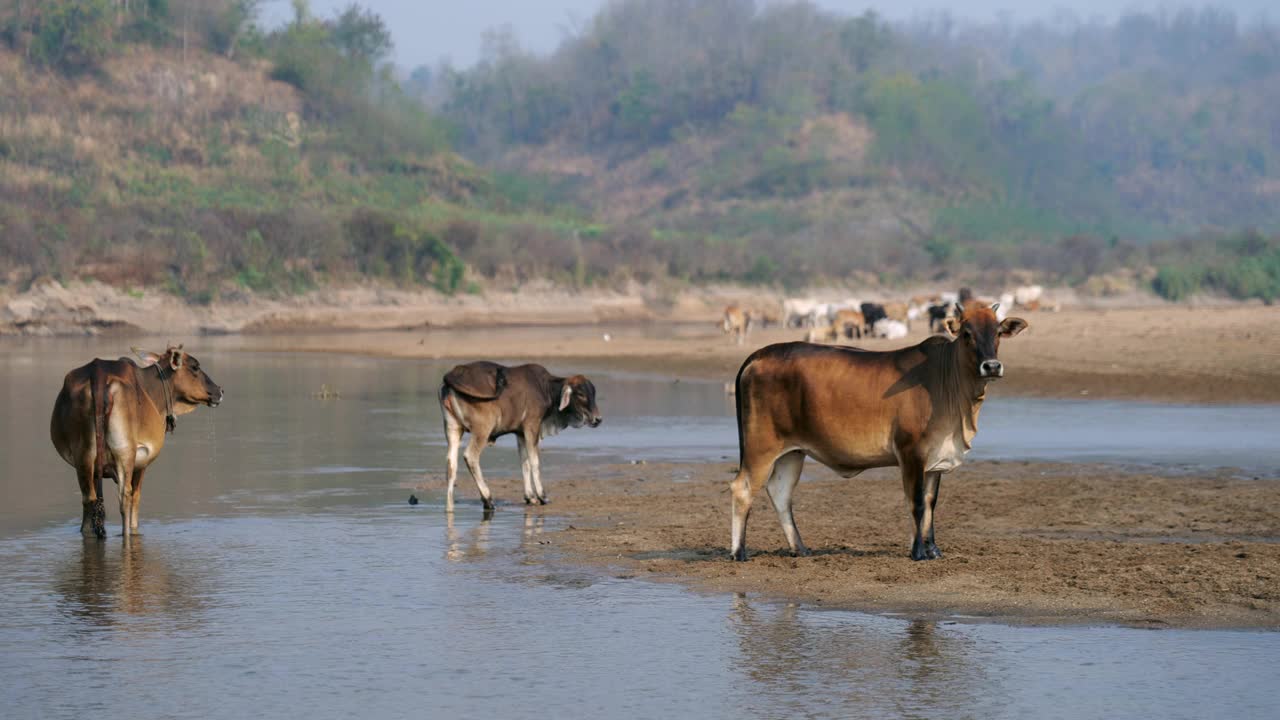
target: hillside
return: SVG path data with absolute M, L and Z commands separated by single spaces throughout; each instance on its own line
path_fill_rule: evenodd
M 549 201 L 567 203 L 679 244 L 678 250 L 647 238 L 632 241 L 674 261 L 691 277 L 800 283 L 853 277 L 891 283 L 914 279 L 992 276 L 1019 269 L 1073 285 L 1118 267 L 1177 279 L 1156 286 L 1174 296 L 1185 294 L 1182 282 L 1238 294 L 1274 297 L 1280 288 L 1280 261 L 1272 235 L 1280 228 L 1280 144 L 1269 109 L 1280 103 L 1280 31 L 1211 9 L 1133 13 L 1112 24 L 1065 19 L 1022 26 L 965 25 L 945 17 L 893 26 L 869 12 L 852 18 L 804 3 L 689 3 L 682 0 L 616 0 L 546 57 L 524 52 L 512 36 L 491 38 L 487 57 L 475 68 L 417 73 L 417 88 L 459 127 L 463 151 L 507 172 L 542 175 Z M 1204 269 L 1206 261 L 1244 255 L 1266 267 Z M 1247 281 L 1227 278 L 1240 272 L 1255 276 Z M 1273 287 L 1258 290 L 1262 274 Z
M 532 283 L 669 298 L 681 288 L 729 283 L 785 291 L 808 286 L 1005 285 L 1032 279 L 1104 295 L 1151 289 L 1173 300 L 1205 292 L 1271 301 L 1280 294 L 1280 145 L 1269 108 L 1280 103 L 1280 33 L 1208 12 L 1136 17 L 1113 26 L 999 28 L 889 25 L 871 13 L 849 18 L 802 3 L 614 0 L 550 56 L 527 54 L 510 36 L 492 35 L 487 59 L 468 71 L 418 69 L 403 79 L 388 62 L 391 35 L 378 16 L 355 5 L 332 17 L 316 17 L 299 1 L 292 22 L 270 30 L 255 25 L 254 0 L 53 0 L 0 6 L 0 288 L 19 293 L 40 279 L 101 281 L 125 291 L 162 289 L 198 306 L 253 295 L 285 297 L 318 288 L 370 284 L 446 295 L 514 292 Z
M 234 54 L 216 24 L 178 34 L 178 1 L 162 16 L 145 14 L 163 5 L 139 3 L 123 22 L 88 12 L 110 6 L 97 0 L 59 0 L 29 10 L 0 9 L 0 54 L 0 281 L 20 290 L 39 277 L 100 280 L 122 288 L 160 287 L 197 304 L 248 292 L 290 294 L 319 286 L 376 280 L 397 285 L 430 287 L 447 294 L 476 290 L 485 278 L 470 271 L 458 252 L 465 248 L 473 258 L 498 257 L 520 237 L 567 236 L 585 221 L 527 209 L 495 189 L 493 176 L 451 150 L 447 127 L 403 94 L 382 63 L 390 42 L 377 16 L 355 10 L 324 20 L 301 12 L 295 23 L 267 34 L 244 17 Z M 108 44 L 94 53 L 43 54 L 41 37 L 55 32 L 59 49 L 107 35 Z M 490 277 L 506 272 L 516 283 L 544 268 L 513 269 L 514 258 L 490 263 Z M 77 9 L 80 26 L 57 14 L 63 8 Z M 243 3 L 220 0 L 194 8 L 240 7 Z

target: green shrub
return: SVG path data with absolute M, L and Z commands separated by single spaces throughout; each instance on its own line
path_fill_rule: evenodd
M 114 26 L 111 0 L 46 0 L 35 23 L 32 54 L 38 61 L 68 73 L 78 73 L 94 69 L 111 52 Z
M 767 284 L 773 282 L 777 275 L 780 269 L 777 263 L 771 258 L 763 255 L 757 257 L 751 267 L 746 273 L 744 278 L 747 282 L 757 284 Z
M 1152 283 L 1153 290 L 1161 296 L 1172 301 L 1179 301 L 1184 300 L 1201 289 L 1203 278 L 1203 272 L 1186 266 L 1165 266 L 1158 269 L 1157 274 Z

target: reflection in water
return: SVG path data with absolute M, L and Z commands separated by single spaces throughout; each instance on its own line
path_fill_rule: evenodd
M 188 574 L 177 570 L 162 551 L 149 552 L 141 535 L 123 539 L 118 545 L 93 538 L 81 538 L 81 546 L 56 570 L 53 588 L 58 596 L 58 608 L 65 617 L 77 621 L 75 628 L 77 632 L 113 627 L 129 618 L 131 630 L 148 626 L 147 622 L 133 622 L 137 620 L 162 620 L 166 629 L 195 627 L 204 603 L 199 584 Z
M 115 606 L 113 586 L 116 573 L 107 567 L 106 542 L 93 538 L 81 538 L 82 546 L 76 555 L 63 565 L 55 575 L 54 588 L 60 596 L 59 608 L 64 615 L 92 626 L 108 626 L 113 624 L 112 612 Z
M 458 531 L 455 526 L 455 514 L 451 512 L 446 513 L 445 537 L 446 541 L 446 559 L 455 562 L 484 558 L 489 553 L 493 511 L 487 509 L 481 520 L 474 526 L 464 533 Z
M 972 658 L 974 650 L 964 638 L 939 632 L 937 621 L 918 619 L 910 622 L 898 641 L 897 662 L 887 666 L 896 670 L 898 684 L 903 689 L 898 708 L 905 714 L 922 717 L 937 708 L 950 706 L 957 702 L 966 707 L 974 707 L 977 700 L 974 689 L 984 673 Z
M 944 707 L 980 707 L 983 700 L 978 689 L 988 681 L 973 657 L 972 643 L 962 636 L 941 632 L 935 620 L 904 621 L 866 616 L 852 624 L 837 614 L 805 612 L 796 603 L 755 605 L 740 594 L 735 597 L 730 614 L 730 624 L 738 636 L 744 670 L 752 680 L 752 694 L 792 714 L 808 715 L 818 711 L 838 715 L 852 714 L 861 717 L 926 717 Z M 816 699 L 811 690 L 820 685 L 827 690 Z
M 446 539 L 446 559 L 456 562 L 479 559 L 488 555 L 492 548 L 491 533 L 494 510 L 485 511 L 480 521 L 464 533 L 455 527 L 455 513 L 446 513 L 445 535 Z M 525 510 L 518 549 L 524 551 L 535 545 L 544 528 L 545 516 L 528 508 Z M 511 548 L 503 548 L 508 553 Z
M 541 514 L 526 510 L 521 538 L 521 549 L 526 549 L 542 534 L 545 520 L 545 517 Z

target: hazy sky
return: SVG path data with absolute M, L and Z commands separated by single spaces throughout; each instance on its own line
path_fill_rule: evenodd
M 382 16 L 393 32 L 396 62 L 407 69 L 447 58 L 460 67 L 476 61 L 482 33 L 488 29 L 510 24 L 524 47 L 543 53 L 556 48 L 568 28 L 585 23 L 606 0 L 383 0 L 354 0 Z M 1014 20 L 1028 20 L 1051 15 L 1056 8 L 1067 8 L 1083 17 L 1114 18 L 1121 10 L 1210 5 L 1234 10 L 1244 21 L 1266 14 L 1276 19 L 1275 0 L 1225 0 L 1189 2 L 1102 0 L 1054 0 L 1048 3 L 1023 0 L 964 0 L 960 2 L 933 0 L 814 0 L 816 5 L 854 16 L 870 8 L 891 19 L 904 19 L 944 8 L 960 19 L 991 20 L 1008 10 Z M 269 24 L 279 23 L 292 15 L 289 0 L 268 0 L 264 4 L 264 19 Z M 311 0 L 313 12 L 326 17 L 351 4 L 353 0 Z

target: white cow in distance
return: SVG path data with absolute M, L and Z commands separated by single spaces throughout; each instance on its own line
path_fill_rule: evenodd
M 909 330 L 906 324 L 903 322 L 886 318 L 876 321 L 872 328 L 872 336 L 885 339 L 898 339 L 907 337 Z
M 1012 298 L 1016 305 L 1024 307 L 1029 305 L 1033 302 L 1041 300 L 1043 289 L 1041 285 L 1030 285 L 1028 286 L 1021 286 L 1015 289 L 1012 294 Z
M 808 326 L 812 327 L 813 312 L 819 303 L 811 298 L 789 298 L 782 301 L 782 318 L 783 326 L 787 328 Z

